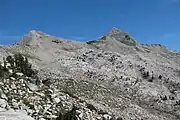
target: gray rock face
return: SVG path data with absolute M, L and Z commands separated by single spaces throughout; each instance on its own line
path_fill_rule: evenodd
M 25 115 L 27 114 L 21 111 L 16 111 L 16 112 L 13 110 L 8 110 L 0 108 L 0 120 L 35 120 L 29 116 Z
M 137 41 L 133 40 L 131 36 L 127 33 L 120 30 L 114 27 L 104 36 L 109 36 L 114 38 L 118 41 L 129 46 L 136 46 L 137 45 Z
M 130 37 L 128 39 L 129 34 L 119 30 L 117 28 L 113 28 L 108 34 L 97 40 L 86 43 L 84 42 L 76 42 L 50 36 L 38 31 L 31 31 L 26 37 L 21 40 L 21 44 L 19 43 L 10 47 L 1 47 L 0 50 L 1 51 L 0 56 L 6 56 L 16 53 L 20 53 L 28 58 L 33 67 L 38 70 L 38 79 L 25 76 L 24 74 L 18 73 L 17 77 L 1 78 L 0 85 L 0 106 L 1 108 L 25 111 L 30 116 L 35 119 L 49 119 L 56 120 L 60 111 L 63 113 L 72 109 L 74 105 L 78 108 L 77 113 L 77 117 L 81 120 L 143 120 L 179 120 L 180 116 L 180 53 L 168 50 L 166 47 L 158 44 L 148 45 L 140 45 Z M 14 71 L 9 70 L 9 74 L 13 72 Z M 39 81 L 37 86 L 37 80 Z
M 114 27 L 110 29 L 110 31 L 105 35 L 108 36 L 113 36 L 118 35 L 125 36 L 129 34 L 122 31 L 117 28 Z

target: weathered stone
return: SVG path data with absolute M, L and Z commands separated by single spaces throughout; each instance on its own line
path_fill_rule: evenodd
M 12 75 L 13 71 L 12 69 L 11 69 L 9 69 L 9 73 L 11 73 Z
M 54 98 L 54 101 L 57 103 L 59 103 L 61 100 L 57 97 L 58 98 Z
M 47 119 L 41 118 L 38 120 L 45 120 Z
M 28 83 L 26 84 L 31 91 L 37 91 L 38 90 L 38 86 L 35 86 L 37 85 L 30 83 Z M 42 95 L 41 93 L 37 93 L 37 94 L 41 94 Z
M 0 114 L 0 119 L 2 120 L 6 119 L 4 120 L 35 120 L 33 118 L 26 115 L 25 113 L 18 111 L 17 112 L 13 111 L 3 110 L 5 111 L 1 111 Z
M 25 74 L 22 73 L 16 73 L 16 75 L 21 77 Z
M 8 100 L 7 96 L 2 92 L 0 90 L 0 98 L 7 100 Z M 5 90 L 4 92 L 6 92 Z
M 17 80 L 13 77 L 10 77 L 11 80 Z
M 6 108 L 7 104 L 8 105 L 7 101 L 3 100 L 5 99 L 0 99 L 0 107 L 2 108 Z
M 110 115 L 106 114 L 102 116 L 106 119 L 104 120 L 110 120 L 112 117 Z
M 12 107 L 16 109 L 19 109 L 18 103 L 14 101 L 12 101 Z

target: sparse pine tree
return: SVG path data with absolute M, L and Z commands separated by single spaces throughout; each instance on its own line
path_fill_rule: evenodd
M 26 56 L 25 61 L 25 65 L 27 69 L 28 67 L 28 62 L 29 64 L 28 59 Z
M 28 64 L 28 59 L 29 58 L 25 57 L 24 66 L 24 73 L 27 74 L 28 66 L 29 62 Z
M 20 72 L 24 73 L 25 69 L 24 71 L 24 65 L 25 61 L 24 63 L 24 57 L 20 54 L 16 54 L 14 55 L 15 61 L 16 69 Z
M 73 106 L 73 108 L 65 114 L 63 115 L 62 116 L 61 112 L 56 120 L 78 120 L 77 115 L 78 115 L 76 111 L 77 109 L 77 107 Z
M 4 66 L 3 67 L 4 71 L 7 71 L 7 67 L 6 69 L 7 63 L 5 57 L 3 57 Z
M 8 56 L 6 59 L 7 62 L 11 64 L 11 67 L 14 67 L 14 58 L 13 60 L 12 56 Z
M 4 77 L 4 72 L 3 67 L 0 62 L 0 77 Z
M 0 77 L 3 77 L 9 75 L 9 72 L 7 67 L 5 66 L 7 66 L 7 62 L 10 63 L 11 67 L 12 71 L 13 69 L 13 74 L 10 76 L 16 76 L 17 71 L 18 72 L 22 72 L 25 75 L 29 77 L 34 77 L 35 79 L 39 77 L 37 75 L 38 71 L 32 69 L 32 63 L 31 65 L 28 61 L 28 58 L 24 58 L 23 55 L 19 54 L 14 54 L 14 58 L 11 56 L 3 57 L 3 65 L 0 64 Z
M 20 63 L 18 58 L 18 54 L 14 54 L 15 64 L 16 69 L 19 70 L 19 67 Z

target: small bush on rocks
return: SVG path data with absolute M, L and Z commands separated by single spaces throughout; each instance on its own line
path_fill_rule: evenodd
M 32 66 L 28 61 L 27 57 L 24 58 L 21 54 L 16 54 L 14 55 L 15 63 L 16 66 L 15 67 L 21 72 L 27 76 L 30 77 L 35 76 L 33 75 L 37 74 L 35 70 L 32 69 Z
M 25 76 L 30 77 L 36 77 L 36 76 L 38 72 L 32 69 L 32 65 L 28 62 L 28 58 L 27 57 L 23 57 L 23 55 L 19 54 L 14 54 L 14 57 L 10 56 L 10 55 L 5 58 L 3 58 L 3 63 L 0 64 L 0 77 L 5 77 L 9 75 L 11 76 L 9 73 L 9 69 L 11 69 L 13 73 L 12 72 L 12 76 L 16 76 L 14 75 L 18 72 L 19 72 L 24 74 Z M 10 65 L 10 66 L 8 65 L 9 63 Z
M 64 115 L 60 112 L 57 118 L 55 119 L 58 120 L 78 120 L 78 116 L 77 118 L 78 115 L 76 111 L 77 109 L 78 111 L 78 108 L 74 106 L 73 107 L 71 110 L 64 114 Z
M 97 112 L 97 109 L 91 104 L 87 104 L 87 108 L 91 110 L 92 112 L 93 110 Z

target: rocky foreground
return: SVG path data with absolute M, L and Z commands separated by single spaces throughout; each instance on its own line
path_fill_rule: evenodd
M 129 34 L 115 28 L 112 28 L 109 32 L 96 40 L 92 40 L 87 42 L 76 42 L 48 35 L 39 31 L 31 31 L 15 44 L 11 46 L 1 46 L 0 51 L 1 60 L 0 71 L 0 118 L 8 120 L 12 119 L 25 120 L 112 120 L 180 120 L 180 53 L 168 50 L 165 46 L 159 44 L 143 45 L 134 40 Z

